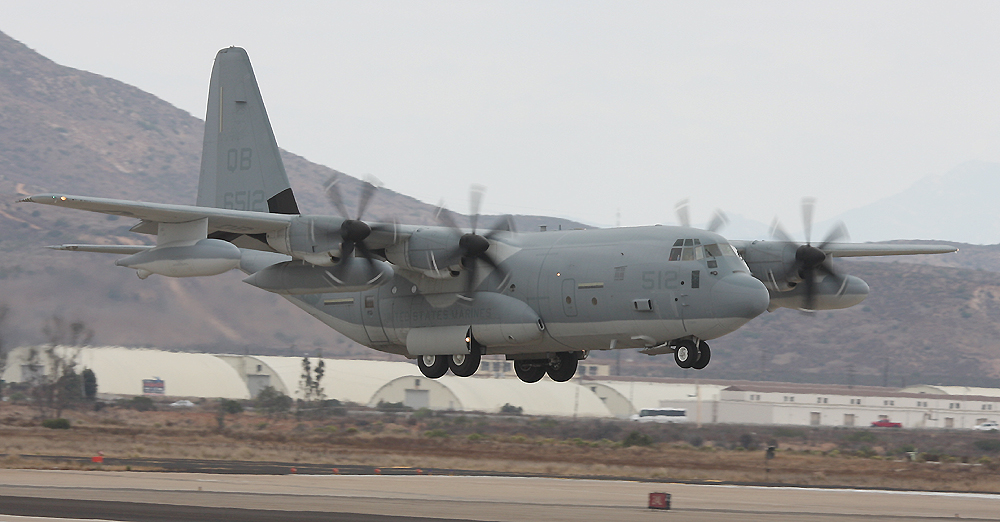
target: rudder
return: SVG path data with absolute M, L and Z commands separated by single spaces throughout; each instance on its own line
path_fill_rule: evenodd
M 215 60 L 210 83 L 197 204 L 199 206 L 289 214 L 300 214 L 289 183 L 247 52 L 238 46 L 219 50 Z

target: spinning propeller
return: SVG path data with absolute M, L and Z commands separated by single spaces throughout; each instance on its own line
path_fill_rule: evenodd
M 374 256 L 365 241 L 372 232 L 372 227 L 363 221 L 362 218 L 367 207 L 381 183 L 370 175 L 362 183 L 361 192 L 357 207 L 357 217 L 352 219 L 344 203 L 339 185 L 344 180 L 338 173 L 327 181 L 324 185 L 326 195 L 331 204 L 336 208 L 341 217 L 345 218 L 341 226 L 340 235 L 342 239 L 341 248 L 341 263 L 343 263 L 357 251 L 374 267 Z
M 675 210 L 679 221 L 682 226 L 687 227 L 691 227 L 689 212 L 689 199 L 684 199 L 675 204 Z M 728 217 L 720 210 L 716 210 L 711 220 L 706 229 L 711 232 L 717 232 L 729 222 Z
M 828 256 L 825 249 L 829 244 L 849 237 L 846 227 L 843 223 L 839 223 L 832 229 L 818 246 L 811 246 L 811 233 L 813 214 L 815 203 L 815 198 L 804 198 L 802 202 L 802 216 L 806 243 L 798 246 L 795 252 L 795 259 L 791 271 L 798 274 L 802 280 L 805 288 L 805 296 L 804 309 L 812 310 L 815 303 L 816 291 L 816 275 L 825 274 L 833 277 L 843 284 L 844 278 L 833 270 L 832 265 L 827 262 Z M 792 244 L 797 244 L 784 230 L 775 217 L 771 232 L 773 238 L 777 240 Z
M 491 239 L 497 234 L 504 231 L 513 232 L 512 216 L 504 216 L 488 233 L 481 235 L 477 233 L 477 228 L 481 203 L 486 188 L 480 185 L 473 185 L 470 190 L 470 212 L 469 216 L 472 232 L 464 234 L 448 210 L 443 207 L 439 206 L 436 216 L 441 223 L 453 230 L 459 238 L 458 245 L 446 255 L 445 259 L 451 259 L 460 255 L 461 266 L 467 270 L 465 294 L 470 294 L 475 289 L 478 261 L 482 261 L 500 273 L 503 281 L 499 287 L 503 287 L 509 276 L 508 271 L 501 267 L 489 252 Z

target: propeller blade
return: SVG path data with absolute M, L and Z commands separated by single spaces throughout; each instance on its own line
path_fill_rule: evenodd
M 506 215 L 501 217 L 488 233 L 484 234 L 487 239 L 491 239 L 500 232 L 515 232 L 515 227 L 513 217 L 510 215 Z
M 343 219 L 349 219 L 349 214 L 343 201 L 339 186 L 341 179 L 339 175 L 333 175 L 324 185 L 325 192 L 327 198 Z
M 450 211 L 444 207 L 442 202 L 438 207 L 435 217 L 439 222 L 455 231 L 461 236 L 461 231 Z
M 845 224 L 842 222 L 838 222 L 836 226 L 830 231 L 819 246 L 821 250 L 831 243 L 837 242 L 842 240 L 849 239 L 849 234 Z
M 804 305 L 803 308 L 810 311 L 814 310 L 816 293 L 815 282 L 815 273 L 811 270 L 807 270 L 803 276 L 803 283 L 805 287 Z
M 711 232 L 717 232 L 723 227 L 729 223 L 729 220 L 725 213 L 720 210 L 716 210 L 711 221 L 708 226 L 707 230 Z
M 777 218 L 775 218 L 771 226 L 771 236 L 775 239 L 781 241 L 791 243 L 795 243 L 788 234 L 783 228 Z
M 804 231 L 807 245 L 811 244 L 810 237 L 811 239 L 811 230 L 813 218 L 815 203 L 816 202 L 815 198 L 805 197 L 802 201 L 802 214 Z
M 690 226 L 689 206 L 689 199 L 684 199 L 675 204 L 675 211 L 681 226 L 688 227 Z
M 369 175 L 362 184 L 361 193 L 359 200 L 356 219 L 361 220 L 368 205 L 375 193 L 378 189 L 380 184 L 377 179 Z
M 472 230 L 473 233 L 476 233 L 479 214 L 480 214 L 481 203 L 485 192 L 485 188 L 483 185 L 473 184 L 470 188 L 470 213 L 469 217 Z

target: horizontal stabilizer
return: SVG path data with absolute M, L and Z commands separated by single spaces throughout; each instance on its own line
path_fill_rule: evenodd
M 20 202 L 30 202 L 133 218 L 156 223 L 182 223 L 207 218 L 209 232 L 220 231 L 241 234 L 258 234 L 280 230 L 288 226 L 294 216 L 289 215 L 217 208 L 143 202 L 91 197 L 50 194 L 41 194 L 22 198 Z

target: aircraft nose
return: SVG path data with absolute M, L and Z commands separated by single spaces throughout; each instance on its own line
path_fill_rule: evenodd
M 769 294 L 763 283 L 749 274 L 738 273 L 726 276 L 716 283 L 712 291 L 712 303 L 717 318 L 741 318 L 752 319 L 767 310 L 770 302 Z

